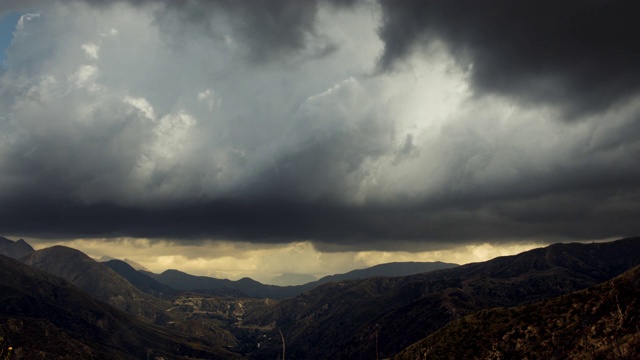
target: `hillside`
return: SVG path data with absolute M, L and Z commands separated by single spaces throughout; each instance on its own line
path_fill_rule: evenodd
M 179 359 L 191 357 L 218 359 L 229 359 L 237 357 L 220 346 L 205 343 L 175 332 L 140 321 L 111 306 L 94 299 L 65 280 L 21 263 L 0 254 L 0 335 L 3 339 L 3 347 L 13 347 L 13 357 L 25 359 L 46 358 L 90 359 L 129 359 L 152 358 Z
M 135 269 L 128 263 L 124 261 L 114 259 L 103 262 L 102 263 L 117 273 L 141 291 L 158 298 L 164 299 L 168 299 L 174 296 L 177 292 L 176 290 L 166 285 L 162 284 L 148 275 Z
M 23 259 L 24 263 L 31 266 L 67 280 L 98 300 L 103 301 L 135 317 L 160 324 L 168 321 L 164 310 L 170 305 L 142 292 L 114 271 L 103 264 L 92 259 L 85 254 L 77 250 L 62 246 L 54 246 L 35 251 Z
M 264 326 L 274 321 L 287 340 L 289 353 L 299 358 L 338 358 L 363 359 L 375 357 L 376 353 L 382 358 L 390 357 L 456 319 L 480 310 L 495 307 L 515 306 L 580 290 L 609 279 L 640 263 L 640 240 L 636 238 L 607 243 L 585 244 L 557 244 L 511 256 L 412 276 L 392 278 L 378 277 L 361 280 L 325 284 L 295 298 L 282 301 L 266 315 L 247 316 L 244 322 Z M 273 341 L 265 345 L 256 353 L 257 357 L 275 356 L 279 348 L 277 331 L 268 334 Z
M 456 267 L 458 264 L 439 262 L 395 262 L 391 263 L 388 263 L 376 265 L 368 268 L 353 270 L 343 274 L 328 275 L 313 283 L 317 285 L 333 282 L 337 282 L 341 281 L 363 279 L 371 277 L 384 276 L 396 277 L 413 275 L 432 271 Z
M 76 250 L 59 246 L 30 252 L 21 259 L 34 267 L 69 280 L 95 299 L 103 300 L 137 318 L 132 326 L 138 326 L 140 318 L 148 322 L 149 331 L 191 337 L 202 348 L 230 351 L 248 358 L 277 358 L 282 350 L 281 330 L 286 340 L 287 354 L 292 357 L 313 359 L 336 358 L 363 359 L 392 357 L 420 340 L 431 339 L 449 324 L 469 315 L 477 314 L 478 332 L 495 317 L 518 318 L 510 309 L 582 290 L 607 281 L 640 264 L 640 239 L 632 238 L 606 243 L 578 244 L 557 244 L 511 256 L 407 276 L 378 276 L 321 284 L 297 296 L 278 301 L 271 300 L 273 294 L 283 296 L 282 290 L 301 292 L 300 287 L 282 287 L 265 285 L 247 278 L 234 281 L 195 276 L 172 270 L 150 277 L 121 261 L 108 262 L 117 272 Z M 24 321 L 27 313 L 12 313 L 17 304 L 41 304 L 54 292 L 36 301 L 22 296 L 31 296 L 37 285 L 25 290 L 13 282 L 5 294 L 15 293 L 16 300 L 3 299 L 6 323 L 26 334 L 57 334 L 72 347 L 87 350 L 77 356 L 91 358 L 95 347 L 82 348 L 90 341 L 61 326 L 82 327 L 89 319 L 71 318 L 70 323 L 56 324 L 55 315 L 44 315 L 36 321 Z M 524 350 L 520 333 L 515 333 L 512 344 L 509 337 L 492 344 L 491 350 L 497 349 L 510 356 L 514 347 Z M 363 276 L 375 271 L 397 271 L 408 266 L 405 262 L 351 272 L 346 276 Z M 538 327 L 535 338 L 544 339 L 543 319 L 530 324 L 524 318 L 521 323 L 504 322 L 509 326 Z M 19 247 L 28 250 L 23 244 L 0 238 L 0 251 Z M 623 347 L 636 342 L 625 334 L 617 354 L 618 358 L 629 352 Z M 593 348 L 595 352 L 607 349 L 595 334 Z M 73 311 L 74 304 L 61 303 L 59 312 Z M 154 279 L 176 283 L 176 292 Z M 489 335 L 499 337 L 503 330 L 497 325 Z M 539 345 L 548 348 L 557 345 L 541 339 Z M 619 303 L 634 311 L 625 299 Z M 552 308 L 535 310 L 553 314 Z M 203 288 L 199 293 L 184 290 Z M 167 298 L 162 300 L 149 294 Z
M 167 331 L 179 333 L 219 347 L 236 350 L 241 345 L 236 336 L 245 336 L 245 331 L 237 331 L 236 324 L 239 319 L 235 314 L 243 313 L 232 309 L 223 316 L 221 311 L 212 312 L 206 309 L 216 305 L 206 305 L 203 309 L 202 303 L 211 304 L 225 303 L 224 307 L 234 309 L 236 303 L 241 309 L 253 307 L 251 302 L 242 299 L 245 295 L 224 300 L 208 295 L 200 295 L 196 297 L 186 294 L 170 301 L 178 292 L 133 269 L 129 264 L 119 261 L 113 261 L 108 264 L 99 263 L 80 251 L 62 246 L 56 246 L 31 252 L 25 257 L 20 258 L 23 262 L 36 268 L 69 281 L 95 299 L 106 302 L 140 320 L 162 326 Z M 21 240 L 15 242 L 5 239 L 0 241 L 0 250 L 10 250 L 17 247 L 30 246 Z M 106 265 L 112 266 L 114 270 Z
M 636 267 L 613 279 L 585 290 L 519 307 L 484 310 L 455 321 L 423 340 L 413 345 L 396 356 L 395 360 L 489 358 L 570 359 L 640 359 L 640 273 L 640 267 Z

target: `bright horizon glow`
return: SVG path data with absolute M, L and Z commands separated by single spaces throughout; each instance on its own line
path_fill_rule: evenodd
M 140 264 L 156 274 L 169 269 L 174 269 L 194 275 L 206 276 L 236 280 L 246 277 L 268 284 L 273 278 L 286 273 L 311 275 L 317 278 L 329 275 L 346 273 L 352 270 L 366 268 L 381 264 L 395 262 L 444 262 L 462 264 L 487 261 L 497 257 L 513 255 L 536 248 L 547 246 L 548 244 L 533 241 L 522 243 L 492 244 L 487 242 L 431 251 L 412 252 L 404 251 L 365 251 L 323 252 L 317 251 L 309 241 L 286 244 L 256 244 L 219 241 L 211 241 L 204 245 L 194 246 L 161 241 L 152 241 L 148 239 L 119 238 L 108 241 L 101 239 L 47 240 L 35 239 L 24 239 L 37 250 L 56 245 L 67 246 L 81 251 L 96 260 L 105 255 L 121 260 L 128 259 Z M 600 241 L 609 241 L 612 239 L 604 239 Z

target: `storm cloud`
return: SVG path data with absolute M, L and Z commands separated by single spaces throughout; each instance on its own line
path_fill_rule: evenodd
M 322 250 L 425 250 L 482 242 L 585 240 L 638 234 L 640 209 L 640 81 L 635 2 L 375 1 L 127 1 L 86 1 L 62 2 L 5 2 L 0 11 L 22 11 L 0 78 L 0 228 L 4 233 L 43 238 L 132 237 L 194 241 L 209 239 L 271 243 L 309 241 Z
M 385 50 L 381 60 L 382 67 L 389 67 L 416 48 L 440 41 L 453 53 L 459 66 L 469 69 L 472 84 L 480 92 L 489 92 L 510 96 L 535 103 L 548 103 L 564 107 L 571 116 L 597 111 L 603 111 L 637 95 L 640 88 L 640 71 L 637 65 L 640 60 L 640 48 L 636 35 L 640 30 L 635 14 L 640 10 L 640 4 L 635 1 L 603 1 L 599 0 L 575 1 L 526 1 L 518 2 L 498 0 L 486 1 L 390 1 L 381 1 L 384 15 L 380 35 L 385 43 Z

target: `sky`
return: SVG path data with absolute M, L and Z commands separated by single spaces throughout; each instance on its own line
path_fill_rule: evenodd
M 13 36 L 13 32 L 22 14 L 18 12 L 6 12 L 0 16 L 0 66 L 5 66 L 4 63 L 6 59 L 6 55 L 5 51 L 10 45 Z
M 4 236 L 27 239 L 38 248 L 63 243 L 95 256 L 127 257 L 155 271 L 173 267 L 194 273 L 233 278 L 248 276 L 264 281 L 285 272 L 321 276 L 388 261 L 478 261 L 556 242 L 603 240 L 638 235 L 640 228 L 640 84 L 639 2 L 632 1 L 521 1 L 264 0 L 260 1 L 196 0 L 177 2 L 166 0 L 3 0 L 0 4 L 0 46 L 5 47 L 0 66 L 0 231 Z

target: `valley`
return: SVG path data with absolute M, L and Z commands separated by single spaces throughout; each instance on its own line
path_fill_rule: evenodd
M 505 356 L 551 357 L 559 339 L 578 327 L 583 332 L 576 342 L 568 342 L 561 354 L 578 358 L 631 358 L 637 345 L 640 330 L 635 326 L 640 258 L 640 239 L 632 238 L 605 243 L 581 244 L 558 244 L 484 262 L 462 265 L 433 263 L 386 266 L 388 273 L 413 267 L 417 273 L 386 277 L 383 267 L 361 270 L 298 286 L 264 285 L 250 279 L 235 281 L 194 276 L 176 271 L 154 274 L 133 269 L 130 264 L 117 260 L 100 263 L 74 249 L 58 246 L 35 251 L 26 242 L 1 238 L 0 249 L 2 270 L 1 333 L 6 346 L 13 346 L 13 358 L 26 359 L 38 352 L 53 358 L 79 356 L 86 358 L 230 358 L 265 359 L 281 357 L 283 337 L 286 344 L 287 358 L 310 359 L 432 358 L 489 357 L 499 353 Z M 616 349 L 606 342 L 606 334 L 617 334 Z M 46 342 L 36 340 L 46 335 Z

